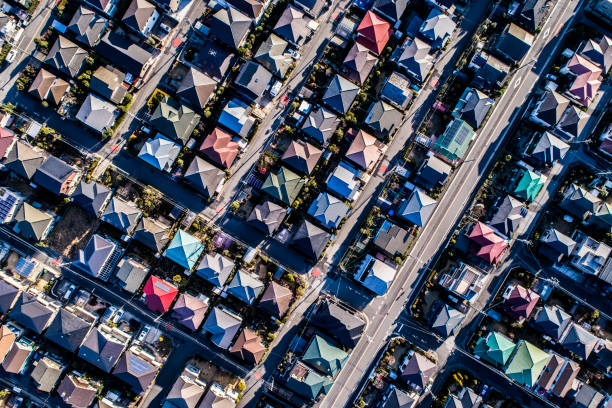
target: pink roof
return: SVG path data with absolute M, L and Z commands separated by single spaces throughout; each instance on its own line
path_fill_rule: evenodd
M 13 143 L 15 134 L 10 130 L 3 127 L 0 127 L 0 158 L 5 157 L 6 153 L 7 155 L 8 150 L 12 144 Z
M 482 222 L 478 222 L 474 227 L 469 235 L 470 240 L 478 246 L 474 251 L 475 254 L 486 261 L 491 264 L 497 263 L 501 255 L 508 245 L 505 239 L 500 236 L 490 227 Z
M 579 100 L 583 106 L 588 106 L 592 100 L 593 100 L 601 85 L 599 73 L 591 73 L 587 72 L 578 76 L 573 83 L 570 88 L 569 92 L 579 99 Z
M 232 136 L 219 128 L 215 128 L 207 137 L 202 144 L 199 150 L 210 159 L 216 163 L 226 168 L 230 167 L 235 159 L 239 151 L 239 145 L 235 142 L 232 141 Z
M 568 63 L 568 67 L 570 71 L 577 75 L 581 75 L 585 73 L 594 73 L 601 74 L 601 68 L 594 64 L 592 62 L 578 54 L 574 54 L 574 55 Z
M 379 54 L 382 52 L 390 37 L 392 32 L 390 24 L 370 10 L 365 15 L 357 29 L 358 36 L 356 42 L 364 46 L 374 53 Z
M 164 313 L 168 311 L 178 292 L 177 287 L 153 275 L 152 275 L 143 288 L 143 292 L 146 296 L 145 301 L 148 308 L 153 311 L 161 313 Z
M 518 320 L 522 320 L 528 318 L 533 311 L 540 297 L 538 294 L 519 285 L 516 285 L 508 298 L 504 303 L 504 311 L 511 316 Z

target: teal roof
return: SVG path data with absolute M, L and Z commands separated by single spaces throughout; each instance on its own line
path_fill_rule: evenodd
M 547 364 L 550 358 L 549 354 L 530 343 L 522 340 L 518 345 L 505 371 L 506 375 L 517 382 L 526 386 L 531 387 L 535 384 L 540 374 Z
M 546 180 L 544 176 L 529 170 L 524 170 L 523 175 L 513 193 L 518 197 L 530 201 L 534 201 L 539 192 L 543 186 Z
M 291 390 L 302 396 L 313 400 L 317 399 L 321 392 L 327 393 L 333 384 L 329 378 L 321 375 L 312 370 L 305 367 L 302 363 L 298 361 L 291 374 L 288 380 L 287 386 Z
M 186 269 L 191 270 L 195 265 L 200 256 L 204 250 L 204 247 L 200 241 L 185 231 L 179 229 L 168 247 L 164 253 L 164 256 Z
M 471 126 L 461 119 L 456 119 L 448 125 L 443 134 L 439 136 L 434 146 L 434 150 L 452 161 L 462 159 L 468 149 L 469 145 L 475 134 Z
M 505 336 L 496 332 L 491 332 L 485 337 L 481 337 L 477 342 L 473 353 L 482 359 L 494 365 L 503 366 L 507 361 L 515 347 L 515 344 Z
M 318 335 L 315 335 L 312 340 L 302 359 L 305 363 L 321 372 L 333 377 L 342 369 L 342 367 L 349 357 L 347 353 L 331 344 L 324 338 Z

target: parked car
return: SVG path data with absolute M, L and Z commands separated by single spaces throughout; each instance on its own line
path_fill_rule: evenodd
M 119 323 L 124 314 L 124 311 L 122 310 L 120 310 L 116 312 L 112 320 L 112 322 L 116 324 Z
M 149 325 L 145 325 L 141 330 L 138 336 L 138 342 L 143 342 L 146 337 L 150 331 L 151 327 Z
M 116 311 L 117 311 L 117 307 L 115 306 L 109 306 L 106 310 L 101 320 L 104 322 L 108 322 L 113 316 Z
M 8 53 L 5 59 L 8 63 L 12 63 L 15 59 L 17 55 L 18 50 L 16 49 L 11 49 Z

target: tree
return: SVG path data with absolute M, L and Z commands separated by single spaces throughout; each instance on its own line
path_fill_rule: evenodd
M 240 380 L 237 385 L 237 389 L 239 392 L 243 392 L 245 390 L 246 386 L 245 382 L 242 380 Z
M 182 277 L 181 276 L 177 274 L 178 275 L 174 275 L 173 278 L 172 278 L 175 283 L 180 284 L 182 280 Z
M 240 207 L 240 203 L 237 201 L 233 201 L 230 207 L 230 210 L 235 213 L 237 212 Z

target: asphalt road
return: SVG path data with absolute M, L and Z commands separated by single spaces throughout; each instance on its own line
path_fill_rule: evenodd
M 342 407 L 348 405 L 350 397 L 367 371 L 378 345 L 383 344 L 393 329 L 396 320 L 404 308 L 411 289 L 421 274 L 428 270 L 428 264 L 448 237 L 459 219 L 500 145 L 515 114 L 526 100 L 542 72 L 548 65 L 563 36 L 571 24 L 569 22 L 575 15 L 580 3 L 578 0 L 558 1 L 524 61 L 535 61 L 534 67 L 528 64 L 519 69 L 510 80 L 508 88 L 498 102 L 489 119 L 476 138 L 462 165 L 458 168 L 446 191 L 412 249 L 408 259 L 396 275 L 393 283 L 385 296 L 381 297 L 378 305 L 366 310 L 371 324 L 360 342 L 352 352 L 346 365 L 335 380 L 334 384 L 322 403 L 320 407 Z

